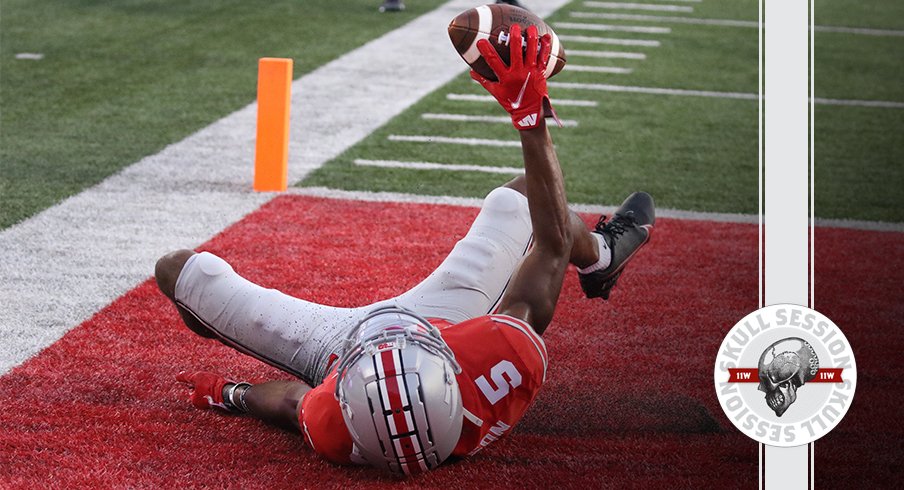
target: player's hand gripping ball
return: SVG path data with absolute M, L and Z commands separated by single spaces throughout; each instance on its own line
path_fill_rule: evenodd
M 511 30 L 515 24 L 521 25 L 523 35 L 529 26 L 536 26 L 538 39 L 550 34 L 550 59 L 544 74 L 547 79 L 553 76 L 564 68 L 566 61 L 564 48 L 553 30 L 540 18 L 527 10 L 506 4 L 493 4 L 470 9 L 456 16 L 448 26 L 448 34 L 453 45 L 458 53 L 471 68 L 486 79 L 496 81 L 496 75 L 478 49 L 478 41 L 485 39 L 495 50 L 504 64 L 510 65 L 510 45 L 513 38 L 521 37 L 522 55 L 526 54 L 527 44 L 526 36 L 513 36 Z

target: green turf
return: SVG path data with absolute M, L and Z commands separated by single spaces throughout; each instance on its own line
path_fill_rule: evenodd
M 755 101 L 552 89 L 552 97 L 590 99 L 601 103 L 597 108 L 559 107 L 561 117 L 578 120 L 578 128 L 552 129 L 572 202 L 616 204 L 631 190 L 646 189 L 655 195 L 660 206 L 689 210 L 757 213 L 758 143 L 757 105 Z M 469 123 L 422 120 L 423 112 L 505 115 L 493 104 L 446 101 L 445 93 L 484 93 L 464 75 L 417 104 L 367 139 L 311 175 L 302 185 L 443 195 L 480 196 L 511 176 L 470 172 L 386 169 L 354 166 L 355 158 L 488 165 L 521 166 L 519 149 L 387 141 L 388 134 L 410 134 L 517 140 L 517 135 L 505 124 Z M 660 40 L 660 47 L 632 47 L 566 43 L 566 49 L 645 52 L 647 60 L 569 58 L 569 64 L 627 67 L 635 70 L 630 74 L 598 74 L 563 71 L 554 81 L 749 93 L 758 92 L 758 31 L 754 28 L 633 21 L 577 19 L 568 15 L 573 11 L 603 11 L 572 2 L 549 21 L 664 26 L 672 28 L 671 34 L 607 33 L 558 29 L 559 34 Z M 904 109 L 819 106 L 816 115 L 816 214 L 821 217 L 904 222 L 901 167 Z M 816 34 L 816 96 L 830 98 L 904 101 L 901 56 L 904 38 L 828 33 Z M 890 28 L 895 24 L 874 14 L 887 6 L 892 14 L 901 8 L 877 0 L 854 6 L 849 2 L 830 1 L 817 4 L 817 24 Z M 706 2 L 694 5 L 695 13 L 655 15 L 756 21 L 758 1 L 746 0 L 737 2 Z M 863 14 L 860 18 L 845 18 L 850 13 Z
M 261 56 L 293 57 L 297 77 L 437 6 L 441 0 L 417 0 L 403 14 L 377 14 L 378 0 L 279 0 L 250 2 L 242 0 L 122 0 L 115 2 L 64 0 L 4 0 L 0 22 L 0 205 L 0 229 L 10 225 L 96 183 L 125 166 L 159 150 L 254 100 L 256 88 L 256 62 Z M 15 59 L 16 53 L 43 53 L 41 61 Z

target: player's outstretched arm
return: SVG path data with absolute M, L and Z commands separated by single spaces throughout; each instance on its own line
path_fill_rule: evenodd
M 472 71 L 472 77 L 483 85 L 512 116 L 513 125 L 520 131 L 525 169 L 526 190 L 534 234 L 534 246 L 515 273 L 497 311 L 525 320 L 539 333 L 543 332 L 551 320 L 571 253 L 573 240 L 563 178 L 554 147 L 543 117 L 546 108 L 550 106 L 544 73 L 550 54 L 550 42 L 548 34 L 538 41 L 536 28 L 532 26 L 527 29 L 527 45 L 524 55 L 520 43 L 512 42 L 510 48 L 511 66 L 506 66 L 486 40 L 478 42 L 478 49 L 497 76 L 499 82 L 491 82 Z M 520 39 L 522 29 L 517 25 L 513 25 L 509 39 Z
M 216 374 L 202 371 L 191 373 L 183 372 L 178 374 L 176 379 L 189 385 L 192 390 L 190 398 L 191 404 L 200 409 L 217 408 L 227 412 L 246 413 L 273 425 L 289 429 L 299 430 L 298 410 L 303 397 L 311 388 L 303 382 L 284 380 L 271 381 L 258 384 L 238 383 L 228 380 Z

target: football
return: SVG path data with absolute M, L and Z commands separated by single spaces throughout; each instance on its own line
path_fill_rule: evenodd
M 448 26 L 448 35 L 455 49 L 468 65 L 483 77 L 496 81 L 496 76 L 478 51 L 477 42 L 481 39 L 488 39 L 507 66 L 510 62 L 509 49 L 509 32 L 512 25 L 518 23 L 522 28 L 522 39 L 526 39 L 526 28 L 531 25 L 536 25 L 540 37 L 549 32 L 551 36 L 551 54 L 545 77 L 550 78 L 564 68 L 566 62 L 564 49 L 554 31 L 539 17 L 524 9 L 506 4 L 490 4 L 467 10 L 456 16 Z M 523 40 L 522 45 L 527 43 Z

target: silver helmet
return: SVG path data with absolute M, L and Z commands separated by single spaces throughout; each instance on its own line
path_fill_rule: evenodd
M 371 465 L 397 473 L 414 474 L 435 468 L 451 454 L 460 437 L 463 419 L 461 396 L 455 375 L 462 371 L 453 353 L 443 340 L 438 329 L 421 316 L 397 306 L 388 306 L 371 311 L 346 336 L 338 366 L 335 396 L 340 404 L 345 422 L 360 454 Z

